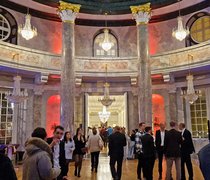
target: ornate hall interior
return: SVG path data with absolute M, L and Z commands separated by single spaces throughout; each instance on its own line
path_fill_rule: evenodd
M 204 180 L 199 167 L 197 154 L 202 147 L 209 143 L 210 97 L 210 0 L 65 0 L 61 1 L 55 0 L 0 0 L 0 145 L 15 146 L 15 152 L 12 160 L 19 179 L 22 179 L 22 165 L 19 159 L 25 150 L 25 143 L 36 127 L 44 127 L 49 138 L 53 135 L 53 128 L 57 125 L 61 125 L 73 135 L 78 127 L 82 128 L 87 137 L 89 127 L 114 126 L 118 125 L 125 128 L 127 132 L 137 129 L 141 121 L 152 127 L 154 134 L 161 123 L 165 123 L 168 130 L 170 121 L 174 121 L 178 123 L 185 123 L 186 127 L 192 134 L 195 152 L 192 156 L 195 180 Z M 102 154 L 98 175 L 93 175 L 85 170 L 90 168 L 88 154 L 85 160 L 81 179 L 89 180 L 111 180 L 111 176 L 106 149 Z M 123 180 L 135 180 L 137 161 L 131 160 L 123 163 Z M 154 179 L 158 179 L 157 161 L 154 170 Z M 70 164 L 69 178 L 74 175 Z

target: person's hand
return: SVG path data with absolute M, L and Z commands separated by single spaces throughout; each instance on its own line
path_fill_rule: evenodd
M 55 146 L 59 141 L 60 140 L 56 138 L 55 137 L 50 145 L 51 148 Z
M 63 179 L 64 180 L 69 180 L 68 176 L 64 176 Z

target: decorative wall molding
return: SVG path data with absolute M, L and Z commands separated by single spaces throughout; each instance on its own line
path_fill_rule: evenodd
M 6 67 L 25 70 L 43 74 L 60 74 L 61 64 L 61 55 L 58 55 L 36 50 L 19 46 L 4 42 L 0 42 L 0 47 L 1 51 L 0 56 L 0 66 L 4 66 Z M 204 43 L 190 47 L 185 48 L 173 51 L 171 51 L 151 56 L 151 60 L 152 74 L 167 74 L 173 72 L 189 69 L 188 54 L 193 55 L 193 60 L 190 64 L 190 68 L 195 68 L 210 65 L 210 41 Z M 105 66 L 107 63 L 108 69 L 108 76 L 114 76 L 121 77 L 119 76 L 136 77 L 137 75 L 137 67 L 138 57 L 127 57 L 107 58 L 85 57 L 75 57 L 76 76 L 79 77 L 86 76 L 90 76 L 97 77 L 105 76 Z M 18 54 L 18 58 L 14 58 L 14 54 Z

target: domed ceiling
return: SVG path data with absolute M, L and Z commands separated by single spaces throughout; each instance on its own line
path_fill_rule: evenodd
M 151 2 L 152 9 L 160 8 L 161 7 L 172 4 L 177 2 L 177 0 L 65 0 L 65 2 L 66 2 L 83 5 L 81 7 L 81 8 L 80 12 L 84 13 L 95 14 L 102 14 L 106 13 L 111 14 L 123 14 L 130 13 L 130 6 L 138 5 L 143 4 L 150 2 Z M 59 0 L 34 0 L 34 1 L 51 6 L 55 7 L 58 6 L 59 2 Z

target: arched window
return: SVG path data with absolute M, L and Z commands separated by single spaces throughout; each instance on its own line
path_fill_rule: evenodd
M 116 36 L 114 35 L 112 31 L 109 30 L 109 39 L 113 44 L 112 48 L 110 50 L 106 51 L 101 47 L 101 43 L 103 42 L 104 38 L 104 30 L 100 30 L 95 36 L 93 43 L 93 56 L 98 57 L 117 57 L 119 56 L 118 43 Z
M 191 28 L 190 29 L 190 35 L 186 40 L 186 46 L 190 46 L 204 42 L 208 40 L 210 40 L 210 14 L 209 14 L 205 12 L 201 12 L 192 16 L 187 23 L 187 27 Z
M 17 24 L 15 18 L 6 10 L 0 7 L 0 40 L 3 41 L 8 42 L 13 44 L 17 44 Z

